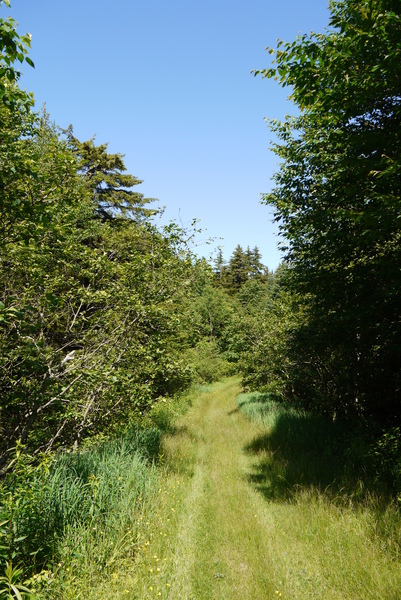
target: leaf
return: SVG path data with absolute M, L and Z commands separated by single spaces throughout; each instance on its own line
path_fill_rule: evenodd
M 10 585 L 12 586 L 10 586 L 13 591 L 15 595 L 18 600 L 22 600 L 22 597 L 17 587 L 13 584 Z

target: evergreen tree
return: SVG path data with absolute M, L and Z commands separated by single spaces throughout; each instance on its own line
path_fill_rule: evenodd
M 147 198 L 133 189 L 143 182 L 132 175 L 125 173 L 126 169 L 121 153 L 111 154 L 107 152 L 107 143 L 96 146 L 93 139 L 81 143 L 73 134 L 73 130 L 71 126 L 66 131 L 69 146 L 79 159 L 79 172 L 85 180 L 88 186 L 92 190 L 96 213 L 104 219 L 110 219 L 120 216 L 128 217 L 136 221 L 142 221 L 158 211 L 145 206 L 155 200 Z
M 249 264 L 249 275 L 251 279 L 262 279 L 265 268 L 261 261 L 262 256 L 261 255 L 258 247 L 256 246 L 250 251 L 248 246 Z
M 223 256 L 223 252 L 221 248 L 219 246 L 217 255 L 214 261 L 214 268 L 213 270 L 216 280 L 221 283 L 222 280 L 225 267 L 225 262 Z
M 228 265 L 227 282 L 230 290 L 235 292 L 239 290 L 248 279 L 249 267 L 249 263 L 247 255 L 239 244 L 238 244 L 231 257 Z

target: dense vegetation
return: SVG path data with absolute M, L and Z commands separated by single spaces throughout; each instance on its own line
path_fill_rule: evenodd
M 112 568 L 116 546 L 129 557 L 143 501 L 151 503 L 158 477 L 153 465 L 159 457 L 159 442 L 192 385 L 212 381 L 239 371 L 244 388 L 272 393 L 277 400 L 341 424 L 348 459 L 363 465 L 366 480 L 394 501 L 401 495 L 401 362 L 400 149 L 401 101 L 400 78 L 401 10 L 396 0 L 332 2 L 330 28 L 326 33 L 300 37 L 293 44 L 279 42 L 271 68 L 258 72 L 289 87 L 300 115 L 270 124 L 278 139 L 273 148 L 281 160 L 274 190 L 263 199 L 274 208 L 281 231 L 285 260 L 273 274 L 262 264 L 259 248 L 236 248 L 226 264 L 221 249 L 212 266 L 191 251 L 192 234 L 173 224 L 158 228 L 155 202 L 137 191 L 140 180 L 126 171 L 122 154 L 110 154 L 106 144 L 78 140 L 71 126 L 61 131 L 45 111 L 37 114 L 32 96 L 19 88 L 17 62 L 29 64 L 29 36 L 20 36 L 12 19 L 0 20 L 0 465 L 2 480 L 0 499 L 0 594 L 18 598 L 22 577 L 31 576 L 36 584 L 60 569 L 78 541 L 102 568 Z M 101 529 L 120 532 L 113 548 L 100 545 Z M 111 505 L 132 506 L 109 516 Z M 111 471 L 123 473 L 117 482 Z
M 330 26 L 326 33 L 300 37 L 292 43 L 278 43 L 272 67 L 258 73 L 291 87 L 291 97 L 300 113 L 281 122 L 271 121 L 271 127 L 278 137 L 273 149 L 281 160 L 273 191 L 264 197 L 264 201 L 274 207 L 276 219 L 280 227 L 287 268 L 282 283 L 282 292 L 271 315 L 259 328 L 257 342 L 249 347 L 246 363 L 247 381 L 265 388 L 274 387 L 289 400 L 333 418 L 343 418 L 357 423 L 378 440 L 376 453 L 392 455 L 392 483 L 401 490 L 401 400 L 400 391 L 401 355 L 400 351 L 401 327 L 400 213 L 401 201 L 400 173 L 401 91 L 400 87 L 401 15 L 399 2 L 389 0 L 359 1 L 332 2 Z
M 332 2 L 330 28 L 326 33 L 300 37 L 294 43 L 278 44 L 273 67 L 262 71 L 263 76 L 277 78 L 281 84 L 292 88 L 291 98 L 299 109 L 299 116 L 270 124 L 278 139 L 273 149 L 282 161 L 275 177 L 276 188 L 265 196 L 265 202 L 273 206 L 280 226 L 288 269 L 285 288 L 290 293 L 299 313 L 299 323 L 288 340 L 288 380 L 293 394 L 308 404 L 328 413 L 377 422 L 387 427 L 401 423 L 400 383 L 401 363 L 400 344 L 400 247 L 400 160 L 401 103 L 400 84 L 401 16 L 399 3 L 391 0 Z

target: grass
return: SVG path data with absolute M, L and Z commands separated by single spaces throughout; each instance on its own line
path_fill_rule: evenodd
M 347 463 L 347 457 L 354 456 L 353 450 L 358 444 L 358 432 L 352 434 L 341 425 L 281 404 L 267 394 L 253 394 L 238 395 L 237 403 L 242 412 L 260 426 L 260 432 L 244 447 L 253 462 L 247 479 L 268 503 L 276 525 L 282 533 L 276 537 L 275 569 L 279 570 L 286 596 L 292 598 L 401 598 L 401 520 L 399 511 L 386 492 L 378 488 L 364 461 Z
M 333 600 L 401 600 L 400 540 L 401 524 L 397 508 L 368 485 L 364 465 L 355 473 L 344 462 L 346 442 L 354 443 L 343 428 L 282 405 L 275 398 L 259 394 L 240 394 L 239 381 L 234 378 L 200 388 L 179 403 L 160 402 L 150 413 L 140 429 L 126 432 L 119 440 L 107 441 L 61 458 L 50 471 L 45 485 L 39 490 L 44 518 L 40 529 L 53 514 L 60 533 L 52 540 L 54 560 L 35 580 L 39 599 L 142 600 L 158 599 L 185 600 L 267 600 L 275 598 L 305 600 L 313 598 Z
M 135 441 L 143 442 L 144 434 L 132 435 L 131 431 L 117 440 L 105 442 L 83 452 L 62 455 L 51 466 L 44 481 L 37 479 L 32 480 L 32 492 L 28 505 L 19 507 L 14 517 L 15 524 L 23 540 L 24 555 L 31 558 L 32 567 L 39 573 L 31 579 L 31 588 L 38 589 L 39 598 L 89 598 L 92 584 L 101 577 L 110 576 L 117 563 L 126 560 L 131 561 L 135 552 L 138 523 L 144 507 L 152 503 L 159 476 L 155 466 L 146 456 L 149 448 Z M 150 431 L 150 450 L 155 440 L 155 431 Z
M 124 583 L 127 598 L 138 599 L 165 598 L 189 600 L 282 599 L 400 599 L 401 579 L 399 557 L 400 520 L 394 506 L 388 504 L 386 510 L 380 498 L 369 491 L 359 492 L 360 478 L 354 478 L 355 491 L 351 493 L 351 475 L 347 472 L 348 489 L 341 491 L 341 461 L 332 456 L 334 450 L 341 458 L 341 446 L 347 434 L 342 428 L 315 419 L 259 395 L 238 395 L 238 404 L 234 401 L 239 391 L 238 380 L 232 379 L 209 387 L 186 414 L 179 419 L 174 430 L 164 439 L 163 450 L 167 472 L 160 489 L 155 517 L 149 524 L 147 540 L 129 578 Z M 125 597 L 116 590 L 109 598 Z
M 161 434 L 172 430 L 174 421 L 194 400 L 189 393 L 176 400 L 161 400 L 146 417 L 112 439 L 98 439 L 77 452 L 64 453 L 42 463 L 38 469 L 30 466 L 29 459 L 22 454 L 9 482 L 5 481 L 1 489 L 3 502 L 0 508 L 7 526 L 2 524 L 0 546 L 4 544 L 0 562 L 7 559 L 10 533 L 13 565 L 22 565 L 30 589 L 36 590 L 36 597 L 43 599 L 91 598 L 95 588 L 107 589 L 110 581 L 114 581 L 117 572 L 129 572 L 156 503 L 159 486 L 165 471 L 161 463 Z M 11 514 L 11 530 L 6 523 Z

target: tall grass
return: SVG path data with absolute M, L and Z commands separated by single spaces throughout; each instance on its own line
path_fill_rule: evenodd
M 25 575 L 31 575 L 31 587 L 41 586 L 41 597 L 64 597 L 63 581 L 72 569 L 76 577 L 102 575 L 112 568 L 116 560 L 121 560 L 134 554 L 138 519 L 144 508 L 154 498 L 158 479 L 154 460 L 159 451 L 161 432 L 155 427 L 128 432 L 116 439 L 104 441 L 79 452 L 65 453 L 55 458 L 44 468 L 18 469 L 4 482 L 3 495 L 7 498 L 6 490 L 8 485 L 9 526 L 5 536 L 10 549 L 7 559 L 23 566 Z M 7 504 L 3 504 L 4 515 Z
M 161 439 L 164 432 L 172 430 L 175 418 L 191 404 L 195 390 L 180 398 L 161 400 L 141 421 L 133 422 L 128 429 L 116 437 L 94 440 L 78 451 L 67 451 L 44 459 L 38 467 L 18 448 L 12 469 L 0 485 L 0 571 L 4 572 L 7 562 L 23 569 L 20 579 L 28 577 L 29 589 L 37 589 L 38 598 L 86 598 L 91 587 L 91 582 L 109 578 L 116 567 L 123 568 L 125 562 L 129 567 L 136 552 L 145 513 L 149 517 L 154 505 L 160 480 L 163 475 L 163 466 L 159 464 Z
M 307 501 L 347 510 L 359 515 L 371 538 L 375 538 L 382 549 L 390 552 L 397 561 L 401 556 L 401 516 L 397 501 L 391 494 L 391 486 L 387 486 L 378 475 L 371 459 L 371 449 L 367 443 L 362 431 L 295 408 L 281 402 L 270 394 L 248 393 L 237 396 L 238 407 L 247 417 L 259 424 L 261 433 L 246 446 L 246 451 L 257 458 L 249 477 L 254 486 L 270 501 L 297 504 Z

